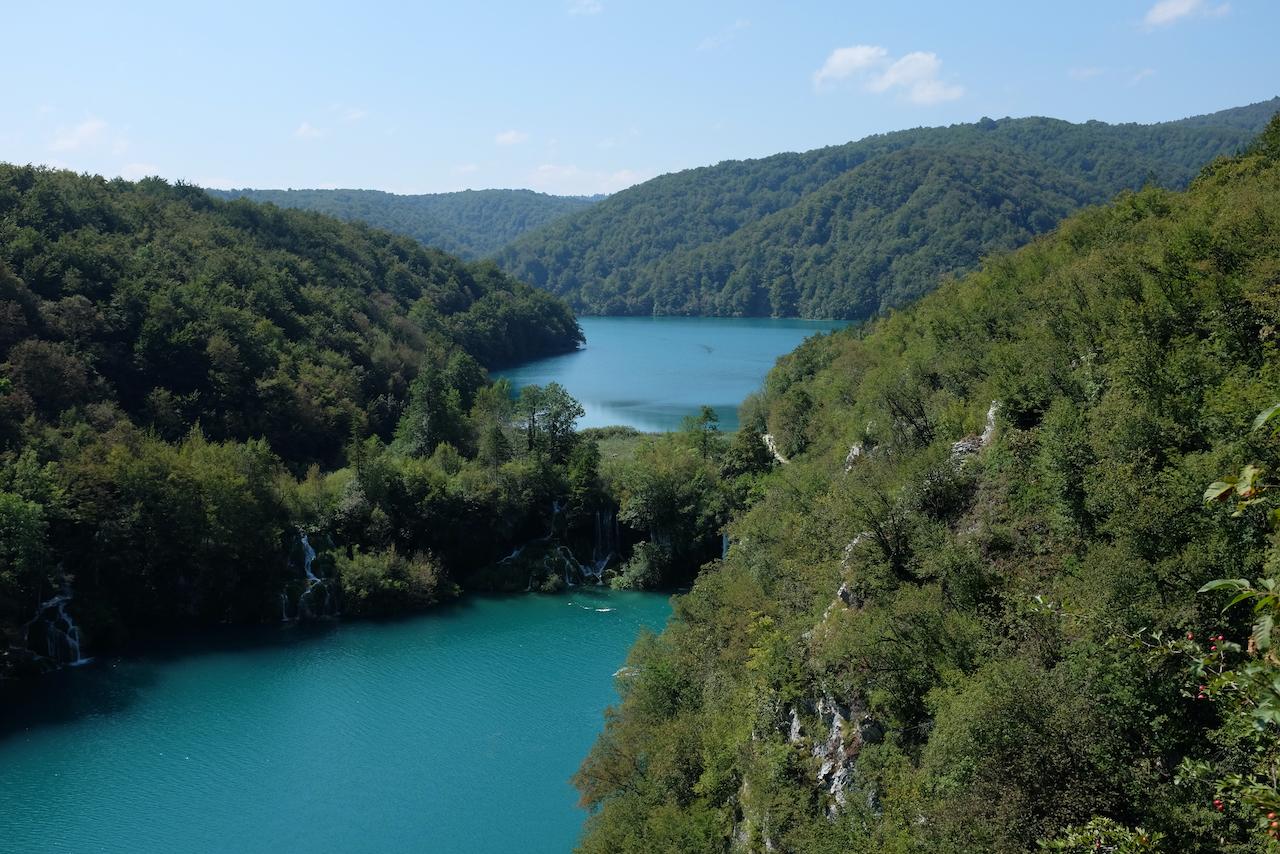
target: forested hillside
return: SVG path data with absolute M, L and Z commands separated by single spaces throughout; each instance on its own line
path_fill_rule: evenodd
M 471 260 L 489 256 L 521 235 L 588 207 L 597 201 L 596 197 L 554 196 L 529 190 L 487 189 L 434 194 L 402 195 L 373 190 L 342 189 L 328 190 L 306 189 L 239 189 L 235 190 L 208 190 L 213 195 L 222 199 L 246 198 L 254 201 L 323 213 L 348 222 L 356 221 L 410 237 L 425 245 Z
M 526 393 L 517 412 L 508 387 L 488 384 L 486 366 L 575 349 L 582 337 L 572 313 L 556 298 L 513 281 L 490 263 L 468 264 L 402 237 L 306 212 L 211 198 L 201 189 L 153 179 L 132 183 L 27 167 L 0 166 L 0 678 L 27 645 L 63 662 L 131 637 L 212 623 L 328 613 L 382 613 L 432 603 L 532 531 L 546 531 L 546 508 L 567 495 L 576 403 L 556 389 Z M 577 461 L 577 515 L 594 499 L 594 462 Z
M 744 425 L 768 433 L 787 463 L 757 482 L 727 528 L 732 543 L 724 559 L 706 566 L 663 634 L 641 639 L 617 679 L 623 699 L 575 780 L 592 815 L 582 851 L 1024 852 L 1033 850 L 1216 853 L 1269 851 L 1279 822 L 1280 704 L 1274 648 L 1275 574 L 1280 566 L 1271 520 L 1280 442 L 1267 408 L 1280 401 L 1280 122 L 1278 118 L 1247 154 L 1210 164 L 1184 193 L 1150 186 L 1070 218 L 1054 232 L 872 325 L 811 340 L 776 366 L 762 395 L 743 406 Z M 1221 610 L 1231 597 L 1201 586 L 1222 576 L 1259 607 L 1257 627 L 1247 605 Z
M 1049 228 L 1066 212 L 1150 182 L 1180 188 L 1212 157 L 1237 152 L 1280 106 L 1280 98 L 1267 102 L 1183 121 L 1149 125 L 1074 124 L 1047 118 L 1008 119 L 903 131 L 809 152 L 738 161 L 663 176 L 613 195 L 596 205 L 522 237 L 497 255 L 500 264 L 519 278 L 562 296 L 581 312 L 603 314 L 687 314 L 864 318 L 931 290 L 942 276 L 973 269 L 984 253 L 1012 247 Z

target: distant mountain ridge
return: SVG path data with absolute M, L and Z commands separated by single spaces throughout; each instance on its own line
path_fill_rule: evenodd
M 520 237 L 496 255 L 500 265 L 513 275 L 563 297 L 579 312 L 610 315 L 659 314 L 865 318 L 931 291 L 941 277 L 972 270 L 986 253 L 1016 247 L 1049 230 L 1066 214 L 1150 182 L 1181 188 L 1211 159 L 1239 151 L 1280 107 L 1280 98 L 1211 114 L 1155 124 L 1072 123 L 1049 118 L 983 119 L 975 123 L 900 131 L 802 153 L 784 153 L 757 160 L 732 161 L 660 176 Z
M 602 197 L 556 196 L 525 189 L 492 189 L 416 195 L 402 195 L 376 190 L 352 189 L 246 189 L 208 190 L 214 196 L 228 200 L 242 197 L 254 201 L 323 213 L 345 221 L 357 221 L 413 238 L 423 244 L 471 260 L 488 256 L 522 235 L 593 204 Z

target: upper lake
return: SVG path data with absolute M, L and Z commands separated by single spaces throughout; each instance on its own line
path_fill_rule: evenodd
M 738 429 L 737 405 L 758 388 L 778 357 L 796 348 L 807 336 L 844 327 L 848 322 L 760 318 L 622 317 L 579 317 L 586 339 L 586 347 L 574 353 L 547 358 L 495 373 L 511 380 L 515 387 L 557 382 L 582 403 L 586 413 L 578 427 L 625 425 L 647 432 L 678 430 L 682 419 L 708 404 L 716 410 L 723 430 Z
M 660 630 L 670 611 L 667 595 L 576 587 L 563 595 L 473 596 L 421 616 L 406 619 L 232 629 L 174 642 L 138 655 L 105 658 L 28 683 L 0 685 L 0 852 L 116 852 L 170 854 L 320 852 L 565 852 L 573 849 L 586 816 L 569 781 L 603 724 L 603 709 L 617 699 L 612 677 L 642 627 Z

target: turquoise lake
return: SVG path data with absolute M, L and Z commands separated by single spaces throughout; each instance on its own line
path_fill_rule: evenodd
M 413 619 L 229 630 L 130 656 L 98 660 L 0 694 L 0 852 L 202 853 L 207 852 L 565 852 L 573 848 L 585 817 L 569 781 L 603 724 L 603 709 L 617 699 L 612 678 L 642 626 L 660 630 L 671 610 L 666 595 L 577 588 L 557 596 L 474 597 Z
M 716 409 L 722 430 L 738 429 L 737 407 L 749 393 L 757 391 L 778 357 L 796 348 L 807 336 L 844 327 L 847 322 L 765 318 L 617 317 L 583 317 L 578 319 L 586 337 L 586 347 L 578 352 L 552 357 L 495 373 L 517 386 L 557 382 L 582 403 L 587 415 L 578 424 L 579 428 L 624 425 L 648 432 L 678 430 L 681 420 L 707 404 Z

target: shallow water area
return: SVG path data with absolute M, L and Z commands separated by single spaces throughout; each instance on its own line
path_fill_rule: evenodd
M 124 657 L 106 657 L 0 694 L 0 852 L 261 852 L 318 851 L 563 852 L 573 848 L 585 816 L 568 781 L 602 726 L 602 710 L 617 699 L 612 678 L 642 626 L 660 630 L 670 612 L 667 595 L 578 588 L 557 596 L 474 597 L 414 618 L 228 630 Z
M 765 318 L 631 317 L 579 317 L 587 345 L 578 352 L 547 358 L 495 373 L 509 379 L 517 389 L 525 385 L 557 382 L 582 403 L 587 415 L 577 424 L 580 428 L 623 425 L 647 432 L 677 430 L 685 416 L 696 414 L 703 404 L 716 409 L 722 430 L 738 429 L 737 408 L 746 396 L 758 390 L 778 357 L 795 349 L 807 336 L 847 326 L 847 322 Z

